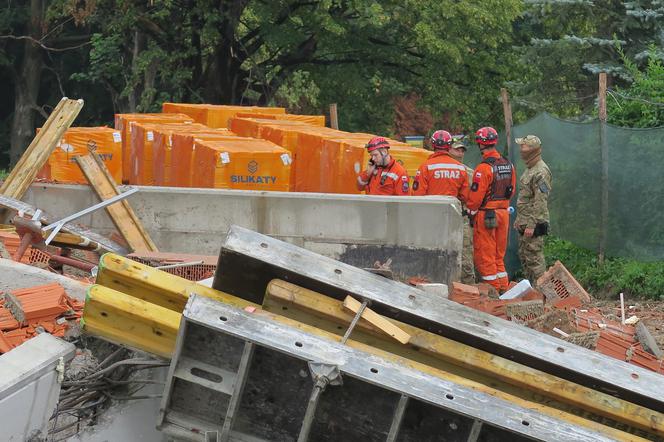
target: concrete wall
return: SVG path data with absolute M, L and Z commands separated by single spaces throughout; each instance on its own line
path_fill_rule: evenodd
M 56 406 L 60 391 L 59 373 L 56 369 L 61 358 L 65 363 L 73 357 L 75 349 L 74 345 L 44 333 L 29 340 L 12 350 L 0 356 L 0 440 L 9 441 L 42 440 L 46 439 L 48 421 Z
M 161 251 L 217 255 L 222 240 L 230 225 L 235 224 L 278 238 L 359 267 L 371 267 L 375 261 L 392 258 L 392 269 L 401 276 L 425 276 L 435 282 L 446 282 L 459 273 L 462 239 L 462 220 L 458 200 L 447 197 L 371 197 L 363 195 L 239 191 L 208 189 L 141 187 L 141 191 L 127 199 Z M 45 211 L 57 219 L 97 203 L 98 199 L 89 186 L 37 184 L 32 186 L 24 201 Z M 101 234 L 115 230 L 106 212 L 99 211 L 78 220 Z

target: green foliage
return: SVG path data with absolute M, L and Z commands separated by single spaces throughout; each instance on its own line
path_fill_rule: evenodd
M 596 253 L 555 237 L 547 237 L 545 244 L 545 254 L 548 265 L 552 265 L 556 260 L 560 260 L 585 289 L 597 297 L 615 297 L 621 292 L 630 297 L 646 298 L 658 300 L 664 300 L 664 262 L 643 262 L 621 258 L 606 258 L 603 264 L 600 264 Z
M 9 171 L 4 169 L 0 169 L 0 180 L 4 180 L 9 174 Z
M 624 65 L 634 81 L 627 87 L 615 87 L 615 93 L 609 92 L 612 99 L 608 99 L 607 103 L 608 121 L 613 124 L 621 126 L 643 128 L 664 126 L 664 64 L 656 55 L 657 48 L 652 46 L 649 51 L 648 63 L 644 71 L 640 71 L 637 65 L 626 57 L 624 53 L 620 51 Z

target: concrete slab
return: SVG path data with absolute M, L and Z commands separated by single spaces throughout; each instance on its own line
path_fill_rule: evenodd
M 1 439 L 10 441 L 37 440 L 45 440 L 48 421 L 56 406 L 60 392 L 59 365 L 64 369 L 64 364 L 73 357 L 75 350 L 74 345 L 45 333 L 43 333 L 0 356 L 0 417 Z
M 128 201 L 161 251 L 216 255 L 230 225 L 242 226 L 358 267 L 372 267 L 375 261 L 383 262 L 392 257 L 392 268 L 396 276 L 424 276 L 434 282 L 446 282 L 457 277 L 460 270 L 460 252 L 462 245 L 462 220 L 459 201 L 450 197 L 393 197 L 285 192 L 269 192 L 157 187 L 140 187 L 140 192 L 130 197 Z M 63 217 L 97 203 L 98 199 L 89 186 L 44 184 L 34 184 L 23 200 L 57 217 Z M 78 221 L 99 233 L 109 233 L 116 230 L 105 211 L 99 211 L 82 218 Z

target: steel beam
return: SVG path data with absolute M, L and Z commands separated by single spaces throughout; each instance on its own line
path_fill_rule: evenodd
M 315 361 L 338 367 L 343 376 L 348 376 L 441 408 L 472 418 L 529 438 L 548 441 L 555 440 L 612 440 L 602 434 L 549 417 L 427 374 L 354 349 L 333 341 L 329 341 L 256 315 L 211 300 L 201 296 L 192 295 L 183 314 L 184 322 L 194 324 L 307 361 Z
M 371 301 L 373 310 L 381 314 L 563 378 L 656 410 L 664 409 L 664 385 L 659 374 L 580 347 L 502 319 L 469 308 L 454 302 L 436 297 L 404 284 L 386 279 L 354 267 L 238 226 L 232 226 L 222 246 L 212 288 L 241 297 L 253 302 L 262 303 L 266 287 L 272 279 L 282 279 L 341 300 L 349 294 Z

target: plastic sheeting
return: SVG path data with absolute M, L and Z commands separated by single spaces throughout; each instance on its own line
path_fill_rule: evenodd
M 99 154 L 114 180 L 119 184 L 122 179 L 122 140 L 120 131 L 105 127 L 71 127 L 66 132 L 49 158 L 47 163 L 38 174 L 38 178 L 65 183 L 88 184 L 87 180 L 80 169 L 74 158 L 92 152 Z
M 297 121 L 314 126 L 325 127 L 326 121 L 326 117 L 323 115 L 308 115 L 286 114 L 271 114 L 261 113 L 259 111 L 255 113 L 240 113 L 236 114 L 236 118 L 246 118 L 267 119 L 283 121 Z
M 177 123 L 170 124 L 154 123 L 132 123 L 130 146 L 129 150 L 131 167 L 129 180 L 131 184 L 155 186 L 155 172 L 157 169 L 162 170 L 167 165 L 156 161 L 157 151 L 154 147 L 159 132 L 159 142 L 168 141 L 168 137 L 175 132 L 180 132 L 189 133 L 197 131 L 211 130 L 206 126 L 196 123 L 187 123 L 183 124 Z M 160 160 L 166 160 L 160 154 Z M 164 147 L 162 143 L 159 147 Z
M 121 132 L 122 136 L 122 178 L 123 182 L 129 182 L 131 174 L 130 148 L 131 142 L 131 123 L 135 122 L 148 123 L 192 123 L 193 119 L 185 114 L 115 114 L 115 128 Z
M 162 107 L 163 113 L 182 113 L 190 116 L 198 123 L 204 124 L 212 128 L 229 128 L 228 121 L 239 113 L 283 114 L 286 113 L 285 108 L 277 107 L 236 106 L 228 105 L 194 104 L 174 103 L 163 103 Z
M 195 141 L 194 158 L 194 167 L 196 171 L 193 178 L 193 187 L 208 187 L 230 189 L 278 191 L 290 191 L 290 169 L 292 161 L 289 151 L 265 140 L 240 141 L 230 139 L 221 141 Z
M 225 140 L 246 141 L 255 141 L 254 139 L 235 136 L 233 133 L 225 129 L 210 129 L 207 131 L 192 133 L 174 133 L 171 137 L 172 144 L 171 149 L 171 179 L 169 185 L 177 187 L 193 187 L 193 175 L 197 173 L 194 163 L 195 141 L 221 141 Z

